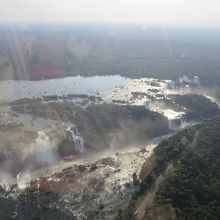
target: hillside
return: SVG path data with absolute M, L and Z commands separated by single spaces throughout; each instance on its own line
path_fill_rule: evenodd
M 220 143 L 220 118 L 214 118 L 203 123 L 184 130 L 180 132 L 176 135 L 162 142 L 158 146 L 154 151 L 154 155 L 150 162 L 146 161 L 142 168 L 139 186 L 130 203 L 129 207 L 119 215 L 118 219 L 162 219 L 178 219 L 182 220 L 189 219 L 220 219 L 219 208 L 220 203 L 219 190 L 220 179 L 219 172 L 220 165 L 219 164 L 220 153 L 219 149 Z
M 211 219 L 215 220 L 220 219 L 220 177 L 219 173 L 220 165 L 220 120 L 216 119 L 206 124 L 201 128 L 197 130 L 192 146 L 188 149 L 184 153 L 176 168 L 175 172 L 167 178 L 167 180 L 157 195 L 155 203 L 159 205 L 161 204 L 168 203 L 172 205 L 176 211 L 178 219 Z

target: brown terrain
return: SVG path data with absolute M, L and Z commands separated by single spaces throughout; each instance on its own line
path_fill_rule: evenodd
M 171 174 L 173 172 L 174 168 L 172 164 L 169 164 L 163 174 L 159 175 L 156 180 L 150 191 L 149 191 L 144 199 L 139 206 L 136 212 L 137 214 L 136 218 L 138 219 L 136 220 L 142 220 L 146 214 L 146 209 L 151 207 L 153 203 L 157 193 L 161 186 L 164 182 L 167 176 Z

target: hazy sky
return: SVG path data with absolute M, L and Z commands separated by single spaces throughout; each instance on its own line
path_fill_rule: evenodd
M 189 25 L 220 25 L 220 0 L 0 0 L 0 22 L 15 21 L 46 21 L 48 22 L 55 21 L 65 22 L 63 21 L 78 22 L 107 22 L 128 23 L 132 22 L 157 23 L 165 23 Z

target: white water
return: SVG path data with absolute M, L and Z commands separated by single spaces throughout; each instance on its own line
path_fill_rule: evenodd
M 70 128 L 70 126 L 67 130 L 67 134 L 68 138 L 70 141 L 74 142 L 75 148 L 76 151 L 82 153 L 85 151 L 85 145 L 84 140 L 79 132 L 78 128 L 76 127 Z
M 173 119 L 169 119 L 171 120 L 168 120 L 168 125 L 170 130 L 176 130 L 176 127 L 175 123 Z
M 176 130 L 184 128 L 187 124 L 186 120 L 185 119 L 183 114 L 182 117 L 183 118 L 169 119 L 168 120 L 168 125 L 170 130 L 172 130 L 176 131 Z M 176 122 L 177 120 L 178 122 L 178 123 Z

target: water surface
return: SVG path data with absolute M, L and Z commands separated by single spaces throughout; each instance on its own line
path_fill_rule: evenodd
M 130 80 L 124 77 L 118 75 L 113 76 L 101 76 L 87 77 L 77 76 L 46 80 L 34 81 L 21 80 L 21 81 L 14 80 L 0 81 L 0 100 L 13 101 L 24 98 L 34 98 L 32 97 L 38 98 L 43 96 L 58 95 L 58 96 L 70 94 L 84 94 L 93 95 L 98 92 L 102 92 L 106 90 L 112 89 L 116 87 L 124 84 Z

